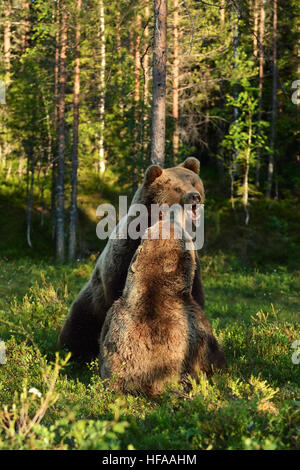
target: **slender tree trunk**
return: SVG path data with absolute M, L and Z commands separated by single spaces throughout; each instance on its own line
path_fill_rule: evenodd
M 12 1 L 8 0 L 5 7 L 4 12 L 4 40 L 3 44 L 4 58 L 4 63 L 6 75 L 6 85 L 8 86 L 10 82 L 11 57 L 11 2 Z
M 249 180 L 250 158 L 251 154 L 252 136 L 252 114 L 250 110 L 249 112 L 249 124 L 248 143 L 248 147 L 246 153 L 246 157 L 244 174 L 243 189 L 243 203 L 246 216 L 245 220 L 245 224 L 248 225 L 249 221 L 248 201 L 249 197 Z
M 254 8 L 253 12 L 254 20 L 253 41 L 253 53 L 256 58 L 258 54 L 258 21 L 259 17 L 258 12 L 258 8 L 259 0 L 255 0 L 254 3 Z
M 220 21 L 222 26 L 224 26 L 225 22 L 225 12 L 226 0 L 221 0 L 220 3 Z
M 81 32 L 80 17 L 82 2 L 82 0 L 76 0 L 77 22 L 75 36 L 75 51 L 76 55 L 75 60 L 74 89 L 73 120 L 73 140 L 72 163 L 72 181 L 71 204 L 70 216 L 69 239 L 69 260 L 74 261 L 76 253 L 76 237 L 77 215 L 77 180 L 78 158 L 78 145 L 79 115 L 80 82 L 80 48 Z
M 26 49 L 28 45 L 28 40 L 27 36 L 29 25 L 29 17 L 30 5 L 28 0 L 23 0 L 22 9 L 23 7 L 23 23 L 22 27 L 21 46 L 21 53 L 24 54 Z
M 120 25 L 120 11 L 117 11 L 116 14 L 116 42 L 118 58 L 120 58 L 121 52 L 121 44 Z M 122 71 L 121 67 L 119 67 L 118 69 L 118 73 L 119 75 Z M 119 65 L 121 65 L 120 63 Z
M 264 47 L 263 49 L 264 41 L 265 14 L 264 0 L 260 0 L 260 16 L 259 39 L 259 92 L 258 115 L 258 121 L 260 122 L 262 118 L 262 105 L 263 91 L 264 69 Z M 256 186 L 259 187 L 260 183 L 260 171 L 261 149 L 258 149 L 258 152 L 256 168 Z
M 225 33 L 225 14 L 226 0 L 220 0 L 220 21 L 221 27 L 224 31 L 224 35 Z M 222 183 L 224 179 L 224 168 L 223 159 L 217 157 L 215 160 L 216 160 L 216 165 L 217 165 L 220 182 Z M 225 128 L 224 123 L 225 122 L 221 121 L 218 127 L 218 131 L 219 137 L 218 136 L 219 144 L 219 146 L 222 141 L 224 137 L 225 133 Z M 220 82 L 220 107 L 223 108 L 224 106 L 224 99 L 225 95 L 224 90 L 224 82 L 222 79 Z M 220 153 L 222 153 L 222 151 L 220 148 Z
M 20 184 L 22 183 L 23 171 L 23 154 L 22 154 L 19 159 L 18 172 L 18 179 Z
M 99 33 L 100 47 L 100 66 L 99 89 L 99 127 L 98 152 L 99 158 L 98 165 L 100 173 L 104 173 L 106 165 L 105 162 L 104 144 L 105 116 L 105 76 L 106 60 L 105 37 L 105 26 L 104 9 L 104 5 L 103 0 L 100 0 L 99 5 L 99 13 L 100 29 Z
M 30 185 L 30 189 L 27 193 L 27 242 L 29 247 L 32 248 L 31 235 L 32 210 L 33 204 L 33 198 L 34 178 L 34 158 L 35 157 L 31 156 L 31 161 L 30 170 L 31 174 Z M 29 169 L 29 160 L 27 164 L 28 166 Z M 28 179 L 29 177 L 29 171 L 28 173 Z M 28 186 L 28 182 L 27 180 L 27 184 Z
M 174 10 L 173 15 L 173 53 L 172 76 L 172 114 L 174 126 L 173 135 L 172 142 L 173 140 L 173 156 L 174 164 L 177 163 L 178 152 L 179 146 L 179 131 L 178 127 L 179 111 L 179 54 L 178 31 L 178 14 L 179 0 L 173 0 L 173 6 Z
M 234 48 L 234 68 L 237 69 L 238 67 L 238 58 L 239 52 L 238 54 L 239 40 L 239 19 L 238 14 L 239 13 L 235 12 L 236 18 L 235 17 L 234 38 L 233 44 Z M 234 184 L 238 168 L 237 162 L 238 156 L 238 150 L 235 144 L 234 153 L 232 166 L 231 179 L 232 179 L 231 184 L 231 196 L 232 206 L 234 206 Z M 235 83 L 233 87 L 233 96 L 236 103 L 239 96 L 238 83 Z M 236 126 L 238 120 L 239 114 L 239 110 L 237 106 L 234 106 L 233 110 L 234 118 L 234 122 Z
M 56 202 L 57 180 L 57 158 L 58 150 L 57 146 L 58 124 L 58 112 L 59 92 L 58 94 L 59 86 L 59 68 L 60 26 L 60 0 L 56 0 L 56 8 L 55 12 L 56 16 L 56 34 L 55 41 L 56 45 L 55 50 L 54 80 L 54 133 L 55 137 L 54 139 L 53 154 L 52 169 L 51 196 L 51 220 L 52 238 L 54 241 L 56 234 Z
M 139 118 L 140 110 L 140 45 L 141 23 L 141 16 L 137 11 L 136 18 L 136 22 L 135 51 L 134 60 L 135 58 L 134 67 L 134 142 L 132 175 L 132 179 L 133 191 L 135 191 L 137 183 L 138 164 L 139 144 L 139 130 L 140 122 Z M 137 9 L 139 6 L 137 4 Z
M 123 118 L 124 112 L 124 104 L 122 86 L 122 63 L 121 50 L 122 46 L 120 30 L 120 20 L 121 20 L 119 11 L 117 11 L 116 14 L 116 35 L 117 57 L 118 62 L 117 73 L 117 83 L 119 91 L 119 97 L 120 114 Z
M 146 23 L 144 33 L 145 40 L 145 44 L 146 48 L 143 54 L 143 65 L 144 77 L 143 100 L 143 122 L 142 137 L 143 155 L 147 155 L 148 151 L 149 138 L 149 115 L 148 111 L 149 101 L 149 56 L 148 51 L 150 46 L 149 41 L 149 28 L 148 24 L 150 16 L 150 8 L 147 0 L 147 4 L 145 6 L 145 19 Z M 148 164 L 148 156 L 145 163 Z
M 146 52 L 144 56 L 144 71 L 145 75 L 144 80 L 144 101 L 145 107 L 147 107 L 149 103 L 149 58 L 148 51 L 144 51 Z M 147 49 L 149 45 L 149 43 L 148 45 L 149 39 L 149 28 L 148 24 L 146 24 L 144 33 L 146 44 Z M 145 9 L 145 19 L 146 23 L 148 23 L 150 15 L 150 9 L 148 4 L 146 4 Z
M 164 167 L 165 155 L 165 140 L 166 118 L 166 65 L 167 43 L 167 0 L 154 0 L 154 36 L 153 59 L 153 85 L 152 108 L 152 125 L 151 148 L 151 162 L 154 164 L 158 164 Z
M 277 61 L 277 0 L 273 0 L 273 55 L 272 59 L 273 63 L 272 72 L 272 103 L 271 126 L 270 146 L 271 150 L 269 156 L 266 193 L 266 197 L 271 198 L 273 180 L 274 168 L 275 137 L 276 133 L 277 102 L 277 84 L 278 80 Z
M 60 0 L 60 42 L 59 65 L 59 94 L 58 117 L 58 157 L 57 180 L 57 209 L 56 232 L 56 255 L 58 260 L 63 261 L 65 257 L 64 228 L 64 178 L 65 156 L 65 98 L 66 76 L 66 60 L 67 38 L 67 14 L 66 7 L 63 0 Z
M 11 15 L 12 11 L 11 4 L 11 0 L 7 0 L 4 11 L 4 31 L 3 46 L 4 58 L 5 80 L 5 91 L 7 96 L 7 91 L 11 81 L 11 36 L 12 20 Z M 3 136 L 3 164 L 5 168 L 8 159 L 11 152 L 11 145 L 9 141 L 9 135 L 6 124 L 8 115 L 8 106 L 3 111 L 4 123 L 2 132 Z

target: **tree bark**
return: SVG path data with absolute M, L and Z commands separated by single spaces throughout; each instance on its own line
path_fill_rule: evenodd
M 58 157 L 57 180 L 57 203 L 56 238 L 56 255 L 58 260 L 63 261 L 65 257 L 64 228 L 64 178 L 65 156 L 65 98 L 66 76 L 66 60 L 67 38 L 67 14 L 66 7 L 63 0 L 60 0 L 60 41 L 59 64 L 59 93 L 58 116 Z
M 6 6 L 4 12 L 4 40 L 3 44 L 4 58 L 4 64 L 6 75 L 6 85 L 8 86 L 10 82 L 11 57 L 11 1 L 9 0 L 10 1 L 6 2 Z
M 233 41 L 234 53 L 234 68 L 237 69 L 238 67 L 238 62 L 239 50 L 238 52 L 239 44 L 239 19 L 238 14 L 239 13 L 235 12 L 236 18 L 235 17 L 234 37 Z M 234 206 L 234 184 L 238 168 L 237 159 L 238 161 L 238 150 L 236 145 L 234 149 L 234 154 L 233 158 L 231 176 L 231 196 L 232 206 Z M 233 96 L 236 103 L 239 96 L 238 83 L 236 82 L 233 87 Z M 234 122 L 236 126 L 239 115 L 239 111 L 238 106 L 233 106 Z
M 270 146 L 271 150 L 269 155 L 268 172 L 267 178 L 266 197 L 271 198 L 273 180 L 274 168 L 274 160 L 275 144 L 276 128 L 277 106 L 277 84 L 278 80 L 277 59 L 277 0 L 273 0 L 273 55 L 272 60 L 273 64 L 272 69 L 272 104 L 271 123 L 271 127 Z
M 149 96 L 149 57 L 147 49 L 145 52 L 143 64 L 144 64 L 144 75 L 145 73 L 144 80 L 144 104 L 146 108 L 148 106 Z M 150 15 L 150 9 L 148 3 L 145 7 L 145 18 L 146 24 L 144 34 L 146 43 L 146 47 L 148 48 L 149 34 L 149 27 L 147 23 L 148 23 Z
M 254 3 L 254 10 L 253 12 L 254 18 L 253 45 L 253 53 L 256 58 L 258 54 L 258 17 L 259 19 L 258 12 L 258 6 L 259 0 L 255 0 Z
M 148 24 L 150 16 L 150 8 L 147 0 L 147 4 L 145 6 L 145 21 L 146 23 L 144 31 L 145 43 L 145 49 L 143 53 L 143 59 L 142 59 L 144 75 L 143 100 L 143 109 L 142 134 L 141 138 L 143 149 L 143 155 L 147 155 L 148 151 L 149 139 L 148 140 L 149 132 L 149 115 L 148 111 L 149 101 L 149 58 L 148 51 L 150 46 L 149 41 L 149 26 Z M 145 161 L 148 163 L 148 156 Z
M 245 220 L 245 224 L 248 225 L 249 221 L 248 201 L 249 197 L 249 180 L 250 158 L 251 154 L 252 136 L 252 113 L 253 112 L 249 111 L 249 122 L 248 143 L 248 147 L 246 153 L 246 157 L 244 173 L 243 190 L 243 202 L 245 214 L 246 215 Z
M 73 114 L 73 138 L 72 161 L 72 179 L 71 202 L 69 236 L 69 260 L 74 261 L 76 253 L 76 239 L 77 215 L 77 177 L 78 163 L 79 119 L 79 109 L 80 87 L 80 50 L 81 30 L 80 17 L 82 2 L 82 0 L 76 0 L 76 6 L 77 20 L 75 36 L 75 63 L 74 84 L 74 88 L 73 95 L 74 93 Z
M 32 215 L 33 199 L 34 177 L 34 158 L 32 154 L 31 158 L 31 162 L 30 169 L 31 174 L 30 185 L 30 189 L 27 194 L 27 243 L 30 248 L 34 248 L 32 247 L 31 236 L 31 229 Z M 28 168 L 29 170 L 29 156 L 28 158 L 28 163 L 27 161 Z M 28 170 L 27 176 L 29 179 L 29 172 Z M 28 186 L 28 179 L 27 181 L 27 188 Z
M 165 158 L 165 139 L 166 117 L 166 65 L 167 43 L 167 0 L 154 0 L 154 36 L 153 59 L 153 85 L 152 108 L 152 124 L 151 147 L 151 161 L 153 164 L 157 164 L 163 167 Z
M 178 30 L 178 14 L 179 0 L 173 0 L 173 6 L 174 10 L 173 15 L 173 53 L 172 76 L 172 110 L 173 124 L 174 126 L 172 142 L 173 140 L 173 155 L 174 165 L 177 161 L 178 152 L 179 146 L 179 131 L 178 127 L 179 111 L 179 53 Z
M 30 5 L 28 0 L 23 0 L 23 6 L 22 4 L 23 12 L 23 23 L 22 27 L 21 46 L 21 53 L 24 54 L 26 49 L 28 45 L 28 40 L 27 35 L 29 27 L 29 17 Z
M 105 26 L 104 9 L 104 5 L 103 0 L 100 0 L 99 5 L 99 13 L 100 29 L 99 33 L 100 47 L 100 66 L 99 89 L 99 126 L 98 153 L 99 157 L 98 166 L 100 174 L 105 172 L 105 168 L 106 166 L 105 162 L 104 143 L 104 137 L 105 123 L 104 119 L 105 115 L 105 76 L 106 60 L 105 37 Z
M 139 143 L 139 128 L 140 122 L 139 117 L 140 107 L 139 109 L 140 101 L 140 50 L 141 20 L 141 16 L 137 11 L 136 18 L 136 23 L 135 27 L 136 31 L 135 40 L 134 70 L 134 148 L 133 152 L 134 156 L 132 171 L 132 177 L 133 191 L 136 191 L 137 179 L 138 165 Z M 137 4 L 137 9 L 139 6 Z
M 221 25 L 223 26 L 225 23 L 225 10 L 226 0 L 221 0 L 220 5 L 220 17 Z
M 60 0 L 56 0 L 56 6 L 55 13 L 56 17 L 55 54 L 54 77 L 54 131 L 55 135 L 53 153 L 54 157 L 52 163 L 51 203 L 51 217 L 52 239 L 55 240 L 56 228 L 56 201 L 57 179 L 57 146 L 58 124 L 58 110 L 59 92 L 58 94 L 59 86 L 59 58 L 60 36 Z
M 11 0 L 8 0 L 6 3 L 4 13 L 4 32 L 3 45 L 4 59 L 5 81 L 5 94 L 7 99 L 7 93 L 11 80 L 11 41 L 12 19 L 12 9 Z M 3 164 L 6 168 L 7 161 L 11 153 L 11 147 L 10 138 L 8 130 L 6 123 L 9 111 L 7 105 L 3 111 L 4 123 L 2 132 L 3 136 Z M 9 169 L 7 175 L 9 177 Z
M 263 49 L 264 41 L 265 14 L 264 0 L 260 0 L 260 14 L 259 37 L 259 92 L 258 115 L 258 121 L 260 122 L 262 118 L 262 104 L 263 92 L 264 70 L 264 47 Z M 258 152 L 256 168 L 256 186 L 259 187 L 260 183 L 260 171 L 261 149 L 259 149 Z

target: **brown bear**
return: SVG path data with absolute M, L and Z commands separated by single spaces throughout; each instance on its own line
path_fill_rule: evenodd
M 133 256 L 140 243 L 140 239 L 115 239 L 109 238 L 105 248 L 98 259 L 90 279 L 80 292 L 72 305 L 59 337 L 60 345 L 70 350 L 74 358 L 88 361 L 99 354 L 99 339 L 102 326 L 107 312 L 115 300 L 121 296 L 125 283 L 129 266 Z M 189 157 L 181 164 L 172 168 L 164 169 L 156 165 L 152 165 L 146 170 L 143 182 L 136 192 L 131 204 L 144 204 L 149 209 L 154 204 L 182 205 L 192 203 L 195 207 L 204 201 L 204 190 L 202 182 L 199 176 L 200 164 L 196 158 Z M 193 298 L 203 309 L 204 305 L 204 294 L 202 285 L 199 258 L 196 254 L 196 268 L 192 291 Z M 119 226 L 123 224 L 128 225 L 134 217 L 129 215 L 119 222 Z
M 171 224 L 171 239 L 162 239 L 161 235 L 164 222 L 160 221 L 148 229 L 147 239 L 143 240 L 132 260 L 122 296 L 116 300 L 108 312 L 102 330 L 100 340 L 99 368 L 101 378 L 110 381 L 110 388 L 123 393 L 142 394 L 154 396 L 162 392 L 164 384 L 170 381 L 180 381 L 189 375 L 196 379 L 201 370 L 209 377 L 217 369 L 222 369 L 226 367 L 224 355 L 213 334 L 210 324 L 200 306 L 192 297 L 192 287 L 196 268 L 195 251 L 186 249 L 186 237 L 177 240 L 174 236 L 175 223 Z M 160 237 L 152 238 L 154 231 L 159 232 Z

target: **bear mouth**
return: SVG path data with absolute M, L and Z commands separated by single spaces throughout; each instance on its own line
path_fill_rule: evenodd
M 194 226 L 197 227 L 200 225 L 200 212 L 201 204 L 199 203 L 197 204 L 195 203 L 190 206 L 192 207 L 187 210 L 187 217 L 191 219 Z

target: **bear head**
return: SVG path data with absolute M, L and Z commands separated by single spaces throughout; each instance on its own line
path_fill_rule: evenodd
M 200 168 L 200 163 L 195 157 L 189 157 L 181 164 L 171 168 L 163 169 L 157 165 L 152 165 L 147 168 L 142 185 L 138 189 L 132 201 L 133 204 L 143 204 L 150 208 L 151 204 L 155 204 L 159 205 L 166 204 L 169 206 L 179 204 L 183 207 L 186 204 L 190 204 L 194 215 L 196 217 L 198 205 L 204 203 L 204 189 L 203 184 L 199 176 Z
M 187 295 L 191 293 L 196 268 L 195 251 L 187 248 L 188 235 L 181 231 L 177 231 L 176 222 L 159 221 L 154 225 L 146 230 L 145 237 L 142 241 L 133 258 L 129 268 L 125 291 L 123 291 L 139 297 L 147 292 L 154 298 L 159 292 L 160 298 L 163 294 L 170 295 Z M 165 240 L 166 233 L 171 235 Z

